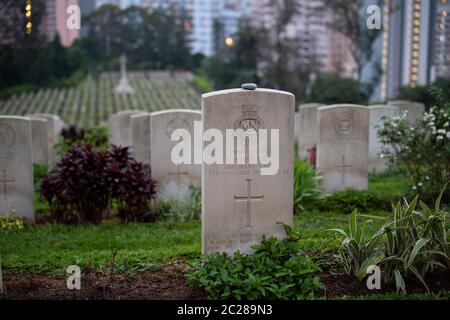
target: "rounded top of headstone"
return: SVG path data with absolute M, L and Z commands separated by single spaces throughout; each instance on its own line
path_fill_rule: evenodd
M 329 105 L 318 108 L 318 111 L 332 110 L 343 109 L 359 109 L 368 110 L 370 109 L 366 106 L 353 104 L 336 104 L 334 105 Z
M 22 121 L 31 122 L 31 119 L 28 117 L 18 116 L 10 115 L 6 115 L 4 116 L 0 115 L 0 121 Z
M 414 106 L 423 108 L 425 106 L 423 103 L 419 102 L 404 100 L 395 100 L 393 101 L 388 101 L 388 105 L 393 106 L 401 106 L 399 107 L 406 106 Z
M 315 108 L 319 108 L 325 106 L 325 104 L 317 103 L 307 103 L 305 104 L 301 104 L 297 107 L 300 109 Z
M 393 101 L 388 101 L 388 105 L 403 104 L 410 104 L 414 103 L 413 101 L 405 100 L 391 100 Z
M 245 83 L 241 85 L 241 88 L 245 90 L 255 90 L 257 87 L 258 86 L 254 83 Z

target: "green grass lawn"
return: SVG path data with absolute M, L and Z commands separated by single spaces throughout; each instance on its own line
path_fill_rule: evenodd
M 92 266 L 100 269 L 105 268 L 115 252 L 117 253 L 118 268 L 124 268 L 126 264 L 131 269 L 150 268 L 159 263 L 165 262 L 175 257 L 200 255 L 200 221 L 191 222 L 141 224 L 137 223 L 123 224 L 113 221 L 109 221 L 99 225 L 70 226 L 58 225 L 52 225 L 37 227 L 27 227 L 23 230 L 11 231 L 3 231 L 0 235 L 0 246 L 2 254 L 2 263 L 5 270 L 16 272 L 33 272 L 53 274 L 62 274 L 67 266 L 74 264 L 85 267 L 91 259 Z
M 201 252 L 201 225 L 199 221 L 185 222 L 160 222 L 151 224 L 137 223 L 123 224 L 113 221 L 108 221 L 100 225 L 67 226 L 61 225 L 51 225 L 35 227 L 27 227 L 21 230 L 9 231 L 0 231 L 0 245 L 2 256 L 2 263 L 4 270 L 15 272 L 31 272 L 53 274 L 62 274 L 68 265 L 75 264 L 85 267 L 90 261 L 95 268 L 105 268 L 115 252 L 119 268 L 138 269 L 151 268 L 158 264 L 163 263 L 175 258 L 181 258 L 188 260 L 199 257 Z M 340 213 L 318 213 L 306 212 L 295 216 L 295 229 L 299 231 L 302 236 L 301 245 L 307 250 L 323 252 L 338 249 L 339 241 L 333 233 L 326 230 L 332 228 L 346 228 L 348 216 Z M 368 231 L 383 223 L 382 219 L 372 219 L 373 223 L 369 225 Z M 379 212 L 380 217 L 387 216 L 386 212 Z
M 0 230 L 0 251 L 3 270 L 12 273 L 31 273 L 55 276 L 64 276 L 67 266 L 75 264 L 81 267 L 91 266 L 97 269 L 108 269 L 114 255 L 116 259 L 116 272 L 130 272 L 154 269 L 173 260 L 180 259 L 188 262 L 201 257 L 201 221 L 178 222 L 136 223 L 122 224 L 116 221 L 110 220 L 98 225 L 70 226 L 55 224 L 28 226 L 20 230 Z M 337 252 L 341 242 L 337 234 L 328 230 L 334 228 L 342 228 L 347 230 L 349 212 L 319 212 L 309 211 L 297 214 L 294 218 L 294 229 L 301 234 L 301 245 L 317 262 L 324 263 L 333 270 L 343 271 L 336 263 L 328 261 L 325 257 Z M 369 191 L 384 194 L 388 193 L 401 196 L 411 187 L 408 180 L 395 175 L 371 176 Z M 370 211 L 370 217 L 360 217 L 360 219 L 370 220 L 366 227 L 365 233 L 372 234 L 381 226 L 390 213 L 385 211 Z M 401 299 L 406 297 L 386 294 L 368 297 L 352 297 L 344 296 L 339 299 Z M 450 293 L 438 296 L 422 295 L 406 296 L 411 299 L 450 299 Z M 42 204 L 36 195 L 36 204 L 40 214 L 48 210 L 46 205 Z
M 412 192 L 412 180 L 396 172 L 391 172 L 387 172 L 382 174 L 370 175 L 369 180 L 369 191 L 379 194 L 388 194 L 388 195 L 401 197 L 408 193 Z
M 181 222 L 159 222 L 151 224 L 138 223 L 122 224 L 115 221 L 107 221 L 100 225 L 69 226 L 56 224 L 34 227 L 29 226 L 22 230 L 10 231 L 0 229 L 0 252 L 2 256 L 2 265 L 5 270 L 16 272 L 30 272 L 50 274 L 63 274 L 67 266 L 74 264 L 85 266 L 90 263 L 97 268 L 105 268 L 115 253 L 119 268 L 125 268 L 135 270 L 152 268 L 157 265 L 179 257 L 185 260 L 195 259 L 201 255 L 201 221 Z M 302 212 L 294 217 L 294 227 L 302 236 L 301 244 L 305 250 L 324 253 L 337 250 L 340 242 L 336 235 L 327 230 L 333 228 L 347 228 L 348 218 L 348 212 Z M 396 175 L 374 176 L 370 178 L 370 190 L 374 192 L 391 192 L 400 195 L 408 185 L 407 181 Z M 383 217 L 388 216 L 388 212 L 379 211 L 371 214 L 381 219 L 368 219 L 373 222 L 367 225 L 366 232 L 371 233 L 383 223 Z M 40 201 L 37 192 L 35 199 L 38 215 L 48 211 L 48 206 Z

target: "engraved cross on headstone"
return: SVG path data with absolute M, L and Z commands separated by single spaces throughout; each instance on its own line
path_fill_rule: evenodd
M 169 175 L 172 176 L 176 176 L 177 181 L 177 185 L 180 185 L 180 179 L 182 175 L 186 176 L 190 174 L 187 172 L 182 172 L 179 165 L 177 167 L 177 171 L 175 172 L 170 172 Z
M 1 183 L 3 187 L 3 192 L 5 200 L 7 196 L 7 184 L 10 183 L 14 183 L 15 181 L 15 179 L 8 179 L 6 174 L 6 170 L 2 170 L 2 177 L 0 179 L 0 183 Z
M 352 166 L 350 165 L 346 165 L 345 156 L 346 155 L 342 155 L 342 164 L 338 166 L 336 166 L 336 168 L 341 169 L 342 177 L 342 185 L 345 185 L 345 179 L 346 169 L 348 168 L 352 168 Z
M 239 202 L 240 201 L 244 201 L 246 202 L 246 206 L 247 222 L 246 228 L 251 228 L 251 201 L 261 201 L 265 198 L 264 197 L 263 195 L 257 196 L 252 196 L 251 193 L 251 184 L 252 180 L 250 179 L 246 179 L 247 185 L 247 191 L 246 196 L 234 196 L 235 201 Z

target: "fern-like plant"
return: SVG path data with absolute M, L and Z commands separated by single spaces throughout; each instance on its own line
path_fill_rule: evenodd
M 381 268 L 385 282 L 395 282 L 397 290 L 406 293 L 405 278 L 415 279 L 422 283 L 425 289 L 429 291 L 426 279 L 428 273 L 438 268 L 450 271 L 449 251 L 450 247 L 449 237 L 450 233 L 449 225 L 450 215 L 447 211 L 442 209 L 440 204 L 445 187 L 436 200 L 434 209 L 430 209 L 424 202 L 419 201 L 418 195 L 409 203 L 399 204 L 394 208 L 392 218 L 387 222 L 373 235 L 366 240 L 364 233 L 365 222 L 358 223 L 356 210 L 351 214 L 348 233 L 341 229 L 332 229 L 332 231 L 342 234 L 344 238 L 339 254 L 339 258 L 347 274 L 353 274 L 361 280 L 367 275 L 367 268 L 372 265 L 377 265 Z M 417 210 L 420 203 L 421 210 Z
M 304 210 L 305 203 L 310 202 L 318 198 L 322 191 L 317 187 L 317 183 L 320 177 L 316 175 L 315 169 L 305 160 L 297 160 L 294 164 L 294 210 L 299 211 Z

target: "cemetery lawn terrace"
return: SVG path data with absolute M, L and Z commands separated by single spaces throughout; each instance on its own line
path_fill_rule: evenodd
M 201 256 L 201 221 L 178 222 L 162 221 L 154 223 L 133 223 L 123 224 L 113 220 L 108 220 L 99 225 L 77 225 L 45 224 L 34 226 L 26 226 L 20 230 L 3 230 L 0 234 L 0 243 L 2 263 L 6 286 L 10 280 L 23 277 L 30 278 L 58 279 L 58 284 L 64 285 L 66 267 L 75 264 L 83 268 L 88 267 L 101 272 L 108 272 L 114 257 L 114 272 L 118 274 L 137 277 L 141 274 L 151 275 L 155 273 L 169 274 L 175 272 L 185 287 L 190 290 L 184 279 L 184 272 L 189 265 Z M 335 257 L 341 242 L 338 236 L 328 229 L 337 228 L 347 229 L 349 215 L 342 212 L 317 212 L 310 210 L 294 215 L 294 229 L 301 233 L 301 246 L 322 268 L 324 275 L 321 279 L 327 286 L 337 282 L 345 282 L 351 279 L 342 273 L 342 268 Z M 349 286 L 361 286 L 362 290 L 356 290 L 353 295 L 348 293 L 338 294 L 330 298 L 340 299 L 450 299 L 450 292 L 430 295 L 422 292 L 406 295 L 398 295 L 388 292 L 376 295 L 371 294 L 354 278 Z M 371 176 L 370 181 L 370 190 L 374 192 L 388 191 L 400 195 L 407 184 L 406 180 L 387 176 Z M 364 232 L 372 233 L 383 224 L 389 212 L 381 210 L 369 212 L 365 219 L 371 221 Z M 170 296 L 167 298 L 203 298 L 194 291 L 193 295 Z M 178 266 L 174 272 L 171 266 Z M 171 268 L 169 273 L 166 268 Z
M 79 226 L 57 225 L 49 225 L 34 227 L 26 227 L 22 230 L 1 232 L 0 241 L 2 249 L 2 264 L 5 271 L 20 272 L 42 273 L 55 276 L 63 275 L 67 266 L 73 264 L 86 267 L 91 257 L 94 268 L 104 269 L 116 250 L 119 265 L 126 260 L 129 269 L 134 270 L 151 269 L 175 259 L 182 259 L 188 262 L 199 257 L 201 253 L 201 221 L 179 222 L 134 223 L 123 224 L 110 220 L 98 225 L 83 225 Z M 348 222 L 348 216 L 340 213 L 324 213 L 306 212 L 295 216 L 295 229 L 302 233 L 302 247 L 306 250 L 316 253 L 318 258 L 337 249 L 340 243 L 333 233 L 326 231 L 332 228 L 345 228 Z M 383 223 L 383 218 L 389 213 L 381 211 L 370 214 L 381 217 L 373 222 L 374 229 Z

